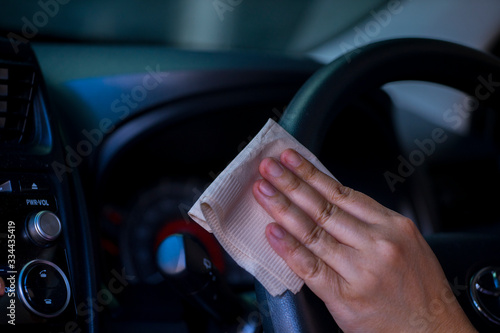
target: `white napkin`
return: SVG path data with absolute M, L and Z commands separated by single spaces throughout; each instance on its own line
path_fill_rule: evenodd
M 267 290 L 273 296 L 279 295 L 288 289 L 295 294 L 301 289 L 303 282 L 274 251 L 270 246 L 265 236 L 265 227 L 274 220 L 257 202 L 252 193 L 252 187 L 255 181 L 261 178 L 258 169 L 260 162 L 267 157 L 273 157 L 279 160 L 280 154 L 288 148 L 294 149 L 327 175 L 333 176 L 310 151 L 301 144 L 274 121 L 270 119 L 253 140 L 236 157 L 214 181 L 201 196 L 188 213 L 195 221 L 208 231 L 213 233 L 223 247 L 238 264 L 254 276 Z

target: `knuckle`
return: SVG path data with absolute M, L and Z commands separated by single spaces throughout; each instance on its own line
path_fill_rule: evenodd
M 294 262 L 296 262 L 300 261 L 301 253 L 301 244 L 297 242 L 293 242 L 293 243 L 288 245 L 288 251 L 287 251 L 290 258 L 292 258 Z
M 290 209 L 292 204 L 291 201 L 288 200 L 284 198 L 284 199 L 277 202 L 275 206 L 276 212 L 279 216 L 282 216 L 287 215 L 287 214 Z
M 397 242 L 395 242 L 385 239 L 379 239 L 377 242 L 377 249 L 379 254 L 383 259 L 386 265 L 393 266 L 397 266 L 404 260 L 405 256 L 405 249 L 403 245 Z
M 415 224 L 412 220 L 408 218 L 403 216 L 399 216 L 396 221 L 403 234 L 409 236 L 415 236 L 417 232 L 417 228 Z
M 323 271 L 323 262 L 317 258 L 311 257 L 309 258 L 308 258 L 307 262 L 304 266 L 304 279 L 307 280 L 313 280 L 318 279 L 321 275 Z
M 332 189 L 331 192 L 331 197 L 334 202 L 344 202 L 350 200 L 354 193 L 354 192 L 355 191 L 350 188 L 340 184 L 335 184 Z
M 321 226 L 317 225 L 315 225 L 312 229 L 312 230 L 307 233 L 304 237 L 302 241 L 305 246 L 308 247 L 314 246 L 316 244 L 321 240 L 325 231 L 324 230 Z
M 301 186 L 301 182 L 298 178 L 294 177 L 291 177 L 288 182 L 284 185 L 284 191 L 287 193 L 291 193 L 297 191 Z
M 295 272 L 303 279 L 305 280 L 316 277 L 319 273 L 318 267 L 317 267 L 319 259 L 314 256 L 305 254 L 304 249 L 302 243 L 297 242 L 289 245 L 288 250 L 288 261 L 294 263 Z
M 316 177 L 319 170 L 315 168 L 312 164 L 304 164 L 303 168 L 302 168 L 300 176 L 302 177 L 304 181 L 309 183 L 310 182 Z
M 326 224 L 330 219 L 333 216 L 339 213 L 340 212 L 337 206 L 329 202 L 326 202 L 326 203 L 321 209 L 316 216 L 316 221 L 318 225 L 322 226 Z

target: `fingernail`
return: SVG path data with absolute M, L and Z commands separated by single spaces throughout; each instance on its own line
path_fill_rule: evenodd
M 267 169 L 270 175 L 274 177 L 278 177 L 282 175 L 283 171 L 283 170 L 282 166 L 278 164 L 275 160 L 271 159 L 270 159 L 268 164 Z
M 272 196 L 276 193 L 276 189 L 270 184 L 266 181 L 261 181 L 259 185 L 259 189 L 264 195 L 268 196 Z
M 290 150 L 285 156 L 285 161 L 290 165 L 293 167 L 298 167 L 302 162 L 302 157 L 296 152 L 292 150 Z
M 277 224 L 271 224 L 270 227 L 270 232 L 274 237 L 278 239 L 282 239 L 284 238 L 286 233 L 284 229 L 280 226 Z

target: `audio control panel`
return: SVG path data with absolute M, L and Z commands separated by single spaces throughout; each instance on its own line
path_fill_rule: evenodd
M 68 272 L 68 261 L 64 236 L 64 222 L 61 218 L 59 208 L 51 181 L 47 175 L 26 173 L 14 174 L 0 174 L 0 327 L 21 328 L 42 323 L 53 324 L 63 324 L 74 318 L 76 311 L 73 303 L 71 279 Z

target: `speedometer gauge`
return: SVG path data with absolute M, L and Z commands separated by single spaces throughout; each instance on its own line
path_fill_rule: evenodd
M 222 251 L 214 237 L 188 218 L 187 211 L 193 203 L 196 191 L 200 186 L 198 182 L 194 181 L 181 182 L 177 181 L 163 181 L 156 186 L 140 194 L 136 199 L 125 218 L 120 232 L 119 241 L 120 256 L 126 271 L 138 278 L 137 282 L 156 284 L 164 280 L 156 265 L 156 250 L 162 240 L 172 234 L 179 233 L 187 233 L 198 239 L 206 248 L 214 263 L 223 271 L 224 263 Z

